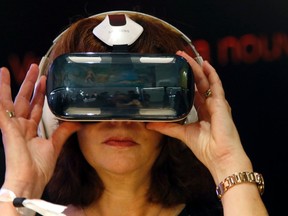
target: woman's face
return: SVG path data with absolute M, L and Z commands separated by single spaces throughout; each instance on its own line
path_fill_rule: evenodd
M 145 123 L 139 122 L 117 121 L 112 122 L 105 122 L 85 124 L 82 129 L 78 133 L 78 138 L 81 150 L 88 163 L 98 171 L 96 172 L 106 171 L 117 174 L 125 174 L 139 171 L 150 170 L 160 151 L 160 145 L 163 135 L 157 132 L 146 129 Z

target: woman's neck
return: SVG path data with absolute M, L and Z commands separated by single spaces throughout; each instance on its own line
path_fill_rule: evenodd
M 103 182 L 105 188 L 101 197 L 98 201 L 92 204 L 90 209 L 89 207 L 86 212 L 94 212 L 90 215 L 97 215 L 95 210 L 101 214 L 98 215 L 120 215 L 123 211 L 123 215 L 145 215 L 145 210 L 146 212 L 149 208 L 155 212 L 159 210 L 159 206 L 154 204 L 150 204 L 147 200 L 147 191 L 149 190 L 150 180 L 149 175 L 140 177 L 138 176 L 131 177 L 123 176 L 102 176 Z
M 143 176 L 136 176 L 132 177 L 122 176 L 109 176 L 111 177 L 101 175 L 105 187 L 104 191 L 100 199 L 99 199 L 93 203 L 88 207 L 84 209 L 86 216 L 131 216 L 129 215 L 138 216 L 174 216 L 179 214 L 185 205 L 180 205 L 170 208 L 163 208 L 162 204 L 157 204 L 148 202 L 147 195 L 147 191 L 149 190 L 150 180 L 149 175 Z
M 102 172 L 98 170 L 98 173 L 103 182 L 105 188 L 100 198 L 89 206 L 83 210 L 87 216 L 131 216 L 129 215 L 138 216 L 174 216 L 179 214 L 185 205 L 178 205 L 174 207 L 170 208 L 163 208 L 162 204 L 157 204 L 148 202 L 147 195 L 151 181 L 150 174 L 148 169 L 146 173 L 143 169 L 141 172 L 135 172 L 123 174 L 118 174 L 107 172 Z
M 173 207 L 168 208 L 164 208 L 163 206 L 159 204 L 155 204 L 147 203 L 146 204 L 141 206 L 137 206 L 137 201 L 135 200 L 127 206 L 118 208 L 114 206 L 114 204 L 112 208 L 105 208 L 104 206 L 92 205 L 87 208 L 83 209 L 85 216 L 116 216 L 178 216 L 183 209 L 185 208 L 185 204 L 180 204 Z

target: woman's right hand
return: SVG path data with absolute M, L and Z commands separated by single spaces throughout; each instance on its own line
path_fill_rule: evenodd
M 80 128 L 80 124 L 64 122 L 56 129 L 51 138 L 47 139 L 37 136 L 38 126 L 42 116 L 42 110 L 44 102 L 46 85 L 46 77 L 42 75 L 35 89 L 34 88 L 38 78 L 39 70 L 37 64 L 32 64 L 28 71 L 14 102 L 13 102 L 11 93 L 10 76 L 9 72 L 7 68 L 1 68 L 0 75 L 0 126 L 5 152 L 6 170 L 4 183 L 2 187 L 11 190 L 18 196 L 34 198 L 40 197 L 46 185 L 52 176 L 57 159 L 63 145 L 69 136 Z M 10 117 L 8 111 L 14 112 L 14 116 Z

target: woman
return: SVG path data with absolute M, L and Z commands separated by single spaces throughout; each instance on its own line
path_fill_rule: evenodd
M 147 15 L 128 12 L 124 13 L 144 29 L 135 42 L 125 48 L 132 53 L 176 53 L 186 59 L 193 70 L 196 83 L 195 104 L 198 114 L 198 120 L 192 123 L 168 122 L 106 121 L 90 123 L 69 122 L 63 121 L 45 138 L 37 136 L 37 129 L 42 117 L 46 85 L 46 76 L 41 76 L 33 94 L 34 85 L 38 78 L 39 66 L 32 64 L 14 102 L 11 98 L 10 77 L 7 68 L 1 68 L 0 81 L 0 127 L 2 131 L 6 158 L 6 166 L 5 181 L 2 187 L 14 192 L 17 197 L 40 198 L 47 185 L 50 200 L 68 206 L 65 215 L 166 215 L 246 215 L 268 215 L 254 179 L 251 183 L 246 180 L 259 175 L 253 173 L 252 163 L 243 149 L 237 130 L 232 119 L 230 106 L 226 100 L 221 82 L 214 68 L 206 60 L 200 65 L 190 56 L 191 48 L 181 34 L 166 23 Z M 80 20 L 67 29 L 57 40 L 49 53 L 49 64 L 62 53 L 85 52 L 110 52 L 113 48 L 91 32 L 106 16 L 101 15 Z M 0 203 L 0 211 L 8 215 L 17 215 L 17 212 L 11 203 Z M 233 187 L 227 184 L 235 179 L 234 173 L 241 178 Z M 215 188 L 218 184 L 219 202 L 211 187 Z M 47 68 L 42 66 L 42 73 L 47 73 Z M 250 172 L 246 176 L 242 179 L 242 172 Z

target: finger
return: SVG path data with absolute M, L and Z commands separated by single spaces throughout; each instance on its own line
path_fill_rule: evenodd
M 210 117 L 211 117 L 207 109 L 207 107 L 205 101 L 206 99 L 203 98 L 203 95 L 199 95 L 201 94 L 197 91 L 196 90 L 195 95 L 194 104 L 198 115 L 198 119 L 201 121 L 206 121 L 210 122 Z
M 37 85 L 35 89 L 35 92 L 31 102 L 31 111 L 30 118 L 34 120 L 37 124 L 39 123 L 42 116 L 43 107 L 44 103 L 46 86 L 46 76 L 41 76 Z
M 212 91 L 212 95 L 210 96 L 221 97 L 225 97 L 224 89 L 223 88 L 222 83 L 215 69 L 210 65 L 208 61 L 204 61 L 203 64 L 203 71 L 207 77 L 211 91 Z
M 39 72 L 39 69 L 37 65 L 36 64 L 32 64 L 29 69 L 22 84 L 16 97 L 14 105 L 15 105 L 15 110 L 16 116 L 20 116 L 26 118 L 29 116 L 30 112 L 30 101 L 34 90 L 35 84 L 37 80 Z
M 3 134 L 5 132 L 5 128 L 9 125 L 9 121 L 11 120 L 8 114 L 7 113 L 6 108 L 2 105 L 4 104 L 0 103 L 0 128 Z
M 53 145 L 54 145 L 56 154 L 59 155 L 64 144 L 70 136 L 81 128 L 81 124 L 76 122 L 62 122 L 53 133 L 51 137 Z
M 7 68 L 3 67 L 0 71 L 0 102 L 2 105 L 1 109 L 6 112 L 6 110 L 13 111 L 14 111 L 14 107 L 12 98 L 11 87 L 10 74 Z
M 207 76 L 211 87 L 212 95 L 206 99 L 207 109 L 211 116 L 216 113 L 218 114 L 222 113 L 222 115 L 227 114 L 231 117 L 231 108 L 225 97 L 225 92 L 220 79 L 219 76 L 214 68 L 206 61 L 203 64 L 203 68 L 204 72 Z M 222 110 L 222 111 L 225 110 L 225 112 L 218 112 Z
M 177 54 L 185 58 L 188 62 L 191 67 L 192 67 L 195 81 L 196 87 L 196 88 L 202 96 L 203 95 L 204 95 L 206 91 L 210 88 L 209 82 L 207 78 L 202 69 L 202 66 L 197 63 L 193 58 L 186 53 L 182 51 L 178 51 Z
M 157 122 L 149 122 L 146 124 L 146 128 L 152 130 L 156 131 L 168 136 L 173 137 L 182 141 L 185 142 L 185 129 L 182 128 L 186 128 L 182 125 L 177 123 L 158 122 Z
M 198 123 L 194 123 L 187 125 L 182 125 L 177 123 L 157 122 L 151 122 L 146 124 L 146 127 L 151 130 L 153 130 L 168 136 L 171 137 L 175 138 L 181 141 L 187 145 L 194 153 L 196 152 L 198 147 L 195 144 L 201 139 L 203 140 L 205 137 L 201 131 L 204 127 L 208 128 L 206 127 L 210 125 L 204 122 L 199 124 Z

